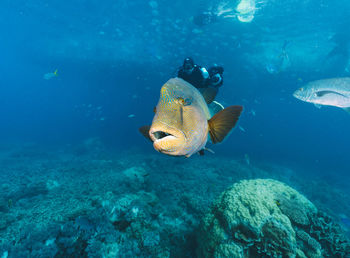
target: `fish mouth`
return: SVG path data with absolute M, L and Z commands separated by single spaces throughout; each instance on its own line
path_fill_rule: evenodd
M 163 139 L 169 136 L 175 137 L 176 138 L 173 134 L 163 131 L 156 131 L 152 132 L 152 133 L 155 139 L 155 141 Z
M 299 90 L 296 91 L 292 94 L 294 98 L 304 101 L 305 98 L 304 98 Z
M 179 142 L 181 142 L 184 137 L 183 133 L 179 130 L 170 126 L 163 124 L 162 125 L 153 127 L 153 125 L 151 128 L 149 134 L 153 142 L 153 145 L 156 150 L 160 152 L 167 153 L 167 154 L 176 152 Z

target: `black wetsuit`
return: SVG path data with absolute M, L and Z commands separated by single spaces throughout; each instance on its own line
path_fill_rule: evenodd
M 203 73 L 201 69 L 202 68 L 197 65 L 195 65 L 191 73 L 189 73 L 189 74 L 185 72 L 183 67 L 180 67 L 177 77 L 181 78 L 194 86 L 194 87 L 199 88 L 203 88 L 207 86 L 206 83 L 206 78 L 204 78 Z

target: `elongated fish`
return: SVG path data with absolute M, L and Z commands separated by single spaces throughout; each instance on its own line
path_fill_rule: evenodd
M 212 118 L 207 105 L 214 99 L 208 87 L 208 91 L 200 92 L 190 84 L 179 78 L 172 78 L 162 86 L 159 101 L 155 109 L 155 115 L 151 126 L 144 126 L 139 129 L 141 133 L 152 141 L 155 149 L 160 152 L 168 155 L 189 157 L 193 154 L 198 152 L 202 155 L 208 140 L 209 133 L 211 140 L 214 144 L 221 142 L 235 125 L 242 111 L 242 106 L 230 106 L 218 112 Z
M 316 105 L 325 105 L 339 107 L 349 111 L 350 107 L 350 77 L 344 77 L 342 78 L 336 78 L 320 80 L 310 82 L 304 86 L 295 91 L 293 94 L 294 97 L 303 101 L 313 103 Z

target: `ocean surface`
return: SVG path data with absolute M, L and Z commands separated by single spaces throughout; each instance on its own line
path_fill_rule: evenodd
M 220 195 L 229 187 L 244 180 L 273 179 L 284 183 L 302 194 L 331 220 L 344 244 L 341 248 L 329 247 L 299 223 L 290 222 L 295 232 L 302 231 L 320 244 L 319 252 L 309 253 L 299 246 L 307 246 L 298 232 L 293 248 L 286 253 L 278 251 L 282 244 L 272 252 L 251 250 L 235 238 L 242 246 L 236 257 L 303 257 L 298 250 L 303 250 L 305 257 L 350 257 L 350 193 L 349 133 L 350 129 L 350 114 L 339 108 L 328 106 L 320 108 L 294 98 L 293 92 L 310 81 L 339 77 L 350 77 L 350 1 L 312 0 L 173 1 L 165 0 L 106 1 L 89 0 L 53 1 L 31 0 L 2 0 L 0 6 L 0 257 L 232 257 L 233 253 L 215 250 L 205 253 L 198 234 L 203 228 L 203 219 Z M 153 145 L 138 132 L 139 127 L 151 124 L 161 87 L 168 79 L 173 78 L 186 57 L 192 57 L 196 64 L 207 68 L 215 64 L 224 66 L 224 83 L 215 99 L 225 106 L 242 105 L 244 110 L 233 132 L 220 145 L 207 144 L 215 153 L 206 152 L 204 156 L 194 155 L 189 158 L 167 156 L 154 150 Z M 203 26 L 195 22 L 197 16 L 209 11 L 217 15 L 217 19 Z M 277 208 L 285 204 L 277 200 L 273 203 Z

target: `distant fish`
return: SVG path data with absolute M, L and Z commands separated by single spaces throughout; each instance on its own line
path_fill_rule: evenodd
M 248 154 L 246 154 L 248 153 L 244 154 L 244 158 L 247 165 L 250 166 L 250 159 Z
M 239 126 L 239 128 L 242 132 L 246 132 L 246 130 L 241 126 Z
M 128 114 L 128 118 L 134 118 L 136 116 L 134 114 L 130 114 L 129 116 Z
M 189 157 L 193 154 L 199 152 L 202 156 L 209 136 L 213 144 L 223 141 L 227 135 L 235 125 L 238 120 L 242 110 L 242 106 L 230 106 L 220 111 L 212 117 L 208 108 L 208 103 L 211 103 L 217 92 L 209 88 L 204 89 L 201 94 L 194 86 L 179 78 L 173 78 L 162 86 L 159 101 L 154 111 L 155 115 L 151 126 L 144 126 L 139 129 L 141 133 L 152 141 L 155 149 L 160 152 L 168 155 Z
M 57 69 L 53 72 L 44 74 L 43 78 L 47 80 L 51 79 L 58 76 L 58 70 Z
M 309 83 L 295 91 L 293 94 L 294 97 L 303 101 L 315 104 L 316 105 L 323 105 L 339 107 L 349 112 L 350 108 L 350 77 L 345 77 L 341 78 L 336 78 L 320 80 L 314 81 Z

